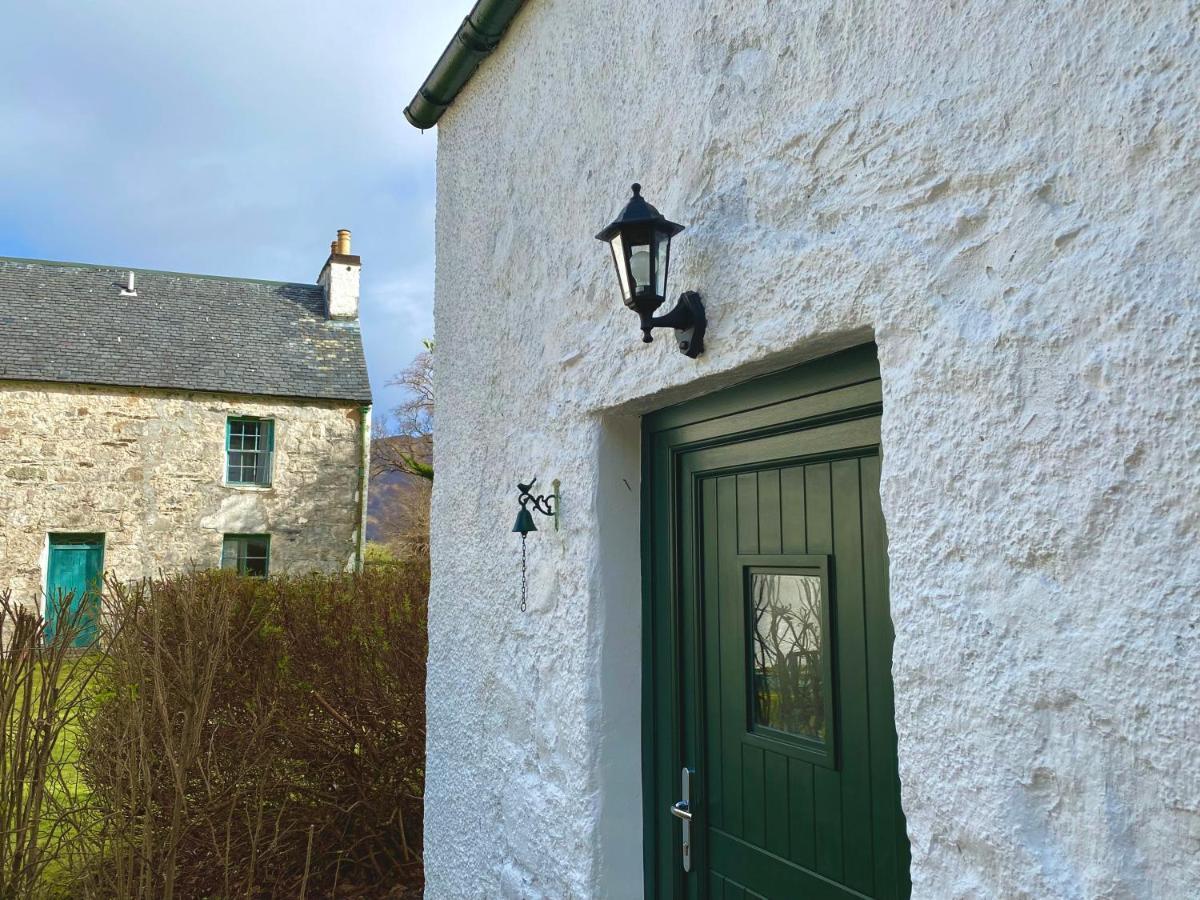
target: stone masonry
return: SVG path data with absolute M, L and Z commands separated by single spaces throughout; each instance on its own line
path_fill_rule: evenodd
M 360 468 L 364 456 L 359 405 L 352 402 L 24 382 L 0 383 L 0 591 L 10 588 L 15 598 L 27 604 L 39 602 L 45 583 L 48 534 L 58 532 L 101 532 L 105 534 L 104 567 L 114 577 L 128 579 L 219 565 L 224 533 L 271 534 L 271 574 L 342 570 L 354 567 L 362 509 Z M 274 478 L 270 488 L 225 485 L 225 427 L 231 414 L 275 419 Z

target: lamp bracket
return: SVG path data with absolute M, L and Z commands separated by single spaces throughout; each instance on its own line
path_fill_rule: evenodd
M 703 353 L 706 327 L 706 316 L 700 295 L 693 291 L 685 291 L 680 296 L 674 308 L 663 316 L 642 316 L 643 341 L 648 343 L 652 341 L 651 330 L 660 327 L 673 327 L 680 351 L 693 360 Z

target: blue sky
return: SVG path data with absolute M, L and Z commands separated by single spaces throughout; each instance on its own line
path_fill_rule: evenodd
M 363 257 L 363 328 L 377 411 L 393 406 L 397 393 L 384 385 L 418 350 L 432 330 L 434 175 L 436 134 L 418 132 L 403 121 L 402 110 L 472 4 L 470 0 L 353 0 L 245 0 L 239 3 L 172 0 L 43 0 L 8 5 L 4 13 L 0 87 L 0 254 L 313 283 L 338 227 L 352 228 L 354 251 Z

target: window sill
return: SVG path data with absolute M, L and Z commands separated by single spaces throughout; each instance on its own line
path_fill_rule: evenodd
M 272 492 L 276 489 L 274 485 L 262 485 L 224 482 L 223 486 L 232 490 L 266 493 Z

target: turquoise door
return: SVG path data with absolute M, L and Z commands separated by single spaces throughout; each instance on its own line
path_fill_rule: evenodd
M 61 624 L 73 625 L 76 632 L 72 644 L 76 647 L 87 647 L 94 641 L 99 610 L 103 565 L 103 535 L 50 535 L 46 598 L 47 640 L 52 637 Z

